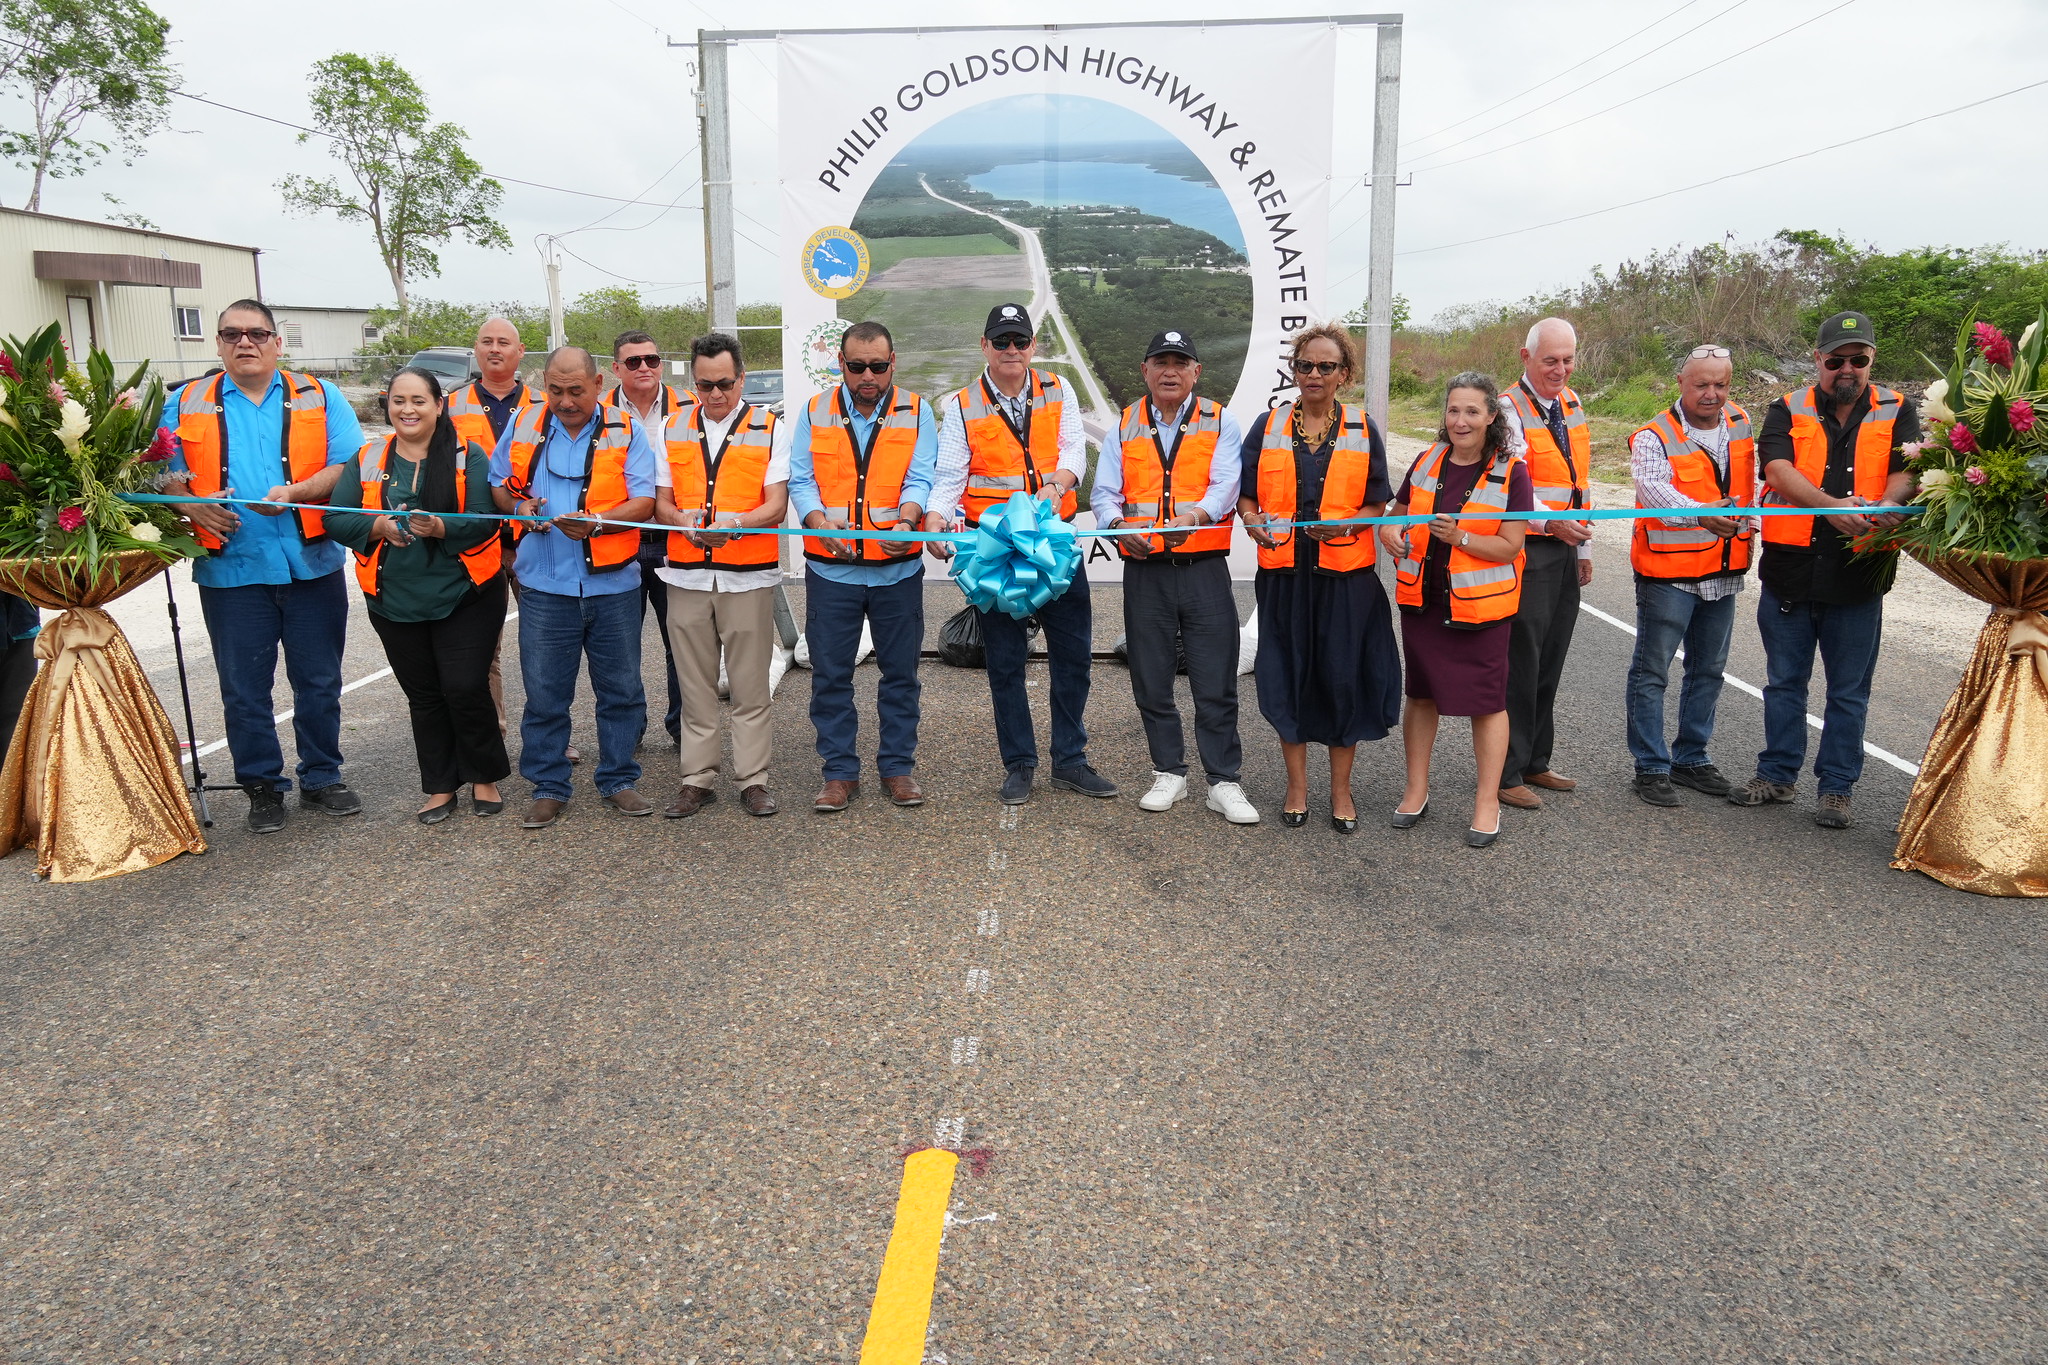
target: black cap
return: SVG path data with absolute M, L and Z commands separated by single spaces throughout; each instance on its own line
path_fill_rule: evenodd
M 1875 348 L 1877 340 L 1875 328 L 1868 316 L 1860 312 L 1844 311 L 1827 318 L 1821 325 L 1815 349 L 1822 353 L 1829 353 L 1846 344 L 1863 343 Z
M 1008 336 L 1034 337 L 1035 333 L 1027 308 L 1022 304 L 1006 303 L 993 308 L 988 316 L 983 335 L 984 339 L 993 340 Z
M 1200 360 L 1190 335 L 1184 331 L 1171 329 L 1156 334 L 1145 351 L 1144 359 L 1150 359 L 1163 354 L 1181 354 L 1192 360 Z

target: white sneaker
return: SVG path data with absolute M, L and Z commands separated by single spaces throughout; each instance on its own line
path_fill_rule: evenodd
M 1208 808 L 1223 815 L 1229 823 L 1241 825 L 1259 824 L 1261 817 L 1256 808 L 1245 795 L 1240 784 L 1233 782 L 1213 783 L 1209 788 L 1206 804 Z
M 1186 799 L 1188 795 L 1188 785 L 1186 776 L 1155 772 L 1153 786 L 1139 801 L 1140 809 L 1150 812 L 1165 812 L 1175 804 Z

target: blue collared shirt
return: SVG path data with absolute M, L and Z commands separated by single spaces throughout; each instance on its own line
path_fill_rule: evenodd
M 330 541 L 310 545 L 303 541 L 296 513 L 268 516 L 238 506 L 239 527 L 218 552 L 194 561 L 194 582 L 203 587 L 226 588 L 320 578 L 342 569 L 344 548 Z M 240 497 L 263 498 L 272 488 L 291 481 L 281 459 L 285 414 L 282 377 L 275 373 L 260 405 L 252 403 L 232 381 L 223 377 L 220 400 L 226 420 L 227 463 L 222 486 Z M 335 385 L 321 380 L 326 402 L 327 465 L 341 464 L 356 455 L 366 438 L 354 411 Z M 176 444 L 180 394 L 166 400 L 162 423 Z M 179 477 L 190 477 L 181 446 L 176 446 L 170 468 Z
M 593 573 L 586 565 L 584 542 L 573 540 L 552 526 L 529 522 L 517 545 L 516 571 L 521 587 L 575 598 L 639 591 L 642 576 L 634 560 L 613 571 Z M 551 517 L 575 513 L 598 424 L 594 416 L 574 438 L 567 434 L 558 419 L 549 420 L 546 444 L 534 456 L 530 495 L 543 500 L 543 512 Z M 641 423 L 634 422 L 625 465 L 627 498 L 652 498 L 655 493 L 655 458 Z M 516 423 L 501 434 L 490 462 L 489 482 L 500 487 L 511 477 L 510 446 Z
M 813 511 L 823 511 L 812 461 L 809 407 L 805 404 L 791 426 L 788 495 L 799 524 Z M 916 443 L 898 501 L 926 508 L 937 466 L 938 436 L 930 403 L 921 406 Z M 807 562 L 807 569 L 835 582 L 881 587 L 907 579 L 922 570 L 922 557 L 912 560 L 880 564 Z M 864 448 L 871 438 L 884 406 L 878 402 L 875 415 L 862 415 L 842 385 L 841 407 L 849 415 L 854 442 Z

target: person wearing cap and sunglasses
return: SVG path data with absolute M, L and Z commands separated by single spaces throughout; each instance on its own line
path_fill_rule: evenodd
M 1177 659 L 1183 649 L 1195 713 L 1197 749 L 1209 781 L 1206 805 L 1234 824 L 1258 824 L 1259 812 L 1242 790 L 1237 690 L 1238 615 L 1226 561 L 1240 486 L 1242 437 L 1236 420 L 1217 403 L 1196 395 L 1201 368 L 1190 333 L 1172 328 L 1152 338 L 1140 368 L 1148 393 L 1122 411 L 1118 440 L 1102 445 L 1091 494 L 1091 508 L 1103 529 L 1155 528 L 1155 533 L 1114 537 L 1125 564 L 1123 595 L 1127 653 L 1133 693 L 1143 721 L 1154 781 L 1139 805 L 1144 811 L 1165 812 L 1189 796 L 1184 730 L 1175 698 Z
M 1070 520 L 1076 508 L 1076 490 L 1086 472 L 1085 437 L 1075 394 L 1057 373 L 1032 368 L 1036 335 L 1026 307 L 1006 302 L 989 312 L 982 337 L 985 373 L 946 399 L 925 530 L 965 529 L 1021 491 L 1042 499 L 1048 511 Z M 1118 788 L 1088 765 L 1083 715 L 1089 694 L 1093 633 L 1090 589 L 1084 570 L 1077 572 L 1066 590 L 1037 610 L 1048 653 L 1054 787 L 1098 798 L 1116 797 Z M 1024 674 L 1030 644 L 1023 623 L 1003 612 L 977 610 L 1005 778 L 999 798 L 1007 805 L 1027 802 L 1039 760 Z M 942 560 L 953 554 L 951 545 L 933 541 L 928 548 Z
M 1817 651 L 1826 676 L 1826 706 L 1814 769 L 1820 791 L 1815 822 L 1826 829 L 1851 827 L 1851 792 L 1862 771 L 1864 723 L 1881 639 L 1883 595 L 1891 586 L 1892 556 L 1856 554 L 1850 544 L 1869 530 L 1898 525 L 1898 514 L 1867 515 L 1858 507 L 1902 503 L 1912 492 L 1902 447 L 1920 440 L 1920 420 L 1913 400 L 1869 382 L 1878 339 L 1867 315 L 1843 311 L 1822 322 L 1814 354 L 1818 374 L 1814 384 L 1772 402 L 1756 442 L 1767 490 L 1763 504 L 1820 509 L 1815 516 L 1776 515 L 1763 518 L 1758 622 L 1766 653 L 1765 746 L 1750 783 L 1728 796 L 1734 804 L 1749 807 L 1792 802 L 1805 756 L 1808 687 Z
M 680 392 L 662 380 L 663 360 L 654 337 L 644 331 L 628 330 L 615 337 L 612 362 L 613 386 L 603 395 L 603 403 L 626 413 L 643 426 L 649 444 L 658 454 L 672 418 L 684 415 L 696 401 L 692 393 Z M 642 530 L 637 560 L 641 592 L 640 609 L 642 622 L 649 607 L 653 608 L 665 658 L 668 690 L 664 726 L 672 744 L 680 744 L 682 696 L 674 656 L 667 629 L 668 586 L 660 577 L 660 569 L 667 561 L 668 532 Z

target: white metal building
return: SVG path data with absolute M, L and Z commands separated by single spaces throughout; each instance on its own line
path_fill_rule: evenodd
M 370 324 L 370 310 L 295 306 L 271 303 L 283 338 L 283 352 L 288 362 L 309 363 L 314 369 L 354 368 L 346 364 L 336 365 L 336 359 L 356 356 L 367 343 L 377 340 L 379 329 Z

